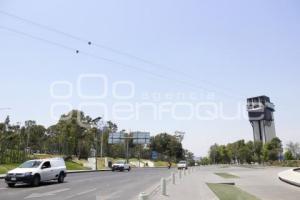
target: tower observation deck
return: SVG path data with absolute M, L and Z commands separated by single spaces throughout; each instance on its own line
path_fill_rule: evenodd
M 250 122 L 252 126 L 253 130 L 254 141 L 260 141 L 264 143 L 271 141 L 272 139 L 276 137 L 274 118 L 275 107 L 273 103 L 271 102 L 269 97 L 265 96 L 257 96 L 259 97 L 248 98 L 247 101 L 247 109 Z

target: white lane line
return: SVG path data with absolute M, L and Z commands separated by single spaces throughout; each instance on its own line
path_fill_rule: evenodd
M 92 188 L 94 189 L 91 189 L 81 192 L 68 196 L 65 198 L 64 199 L 64 200 L 71 199 L 75 197 L 79 196 L 93 192 L 97 190 L 97 188 Z
M 100 195 L 96 196 L 96 200 L 111 200 L 116 199 L 122 196 L 119 194 L 123 191 L 115 191 L 117 192 L 113 192 L 109 194 L 105 195 Z
M 6 190 L 8 188 L 0 188 L 0 190 Z
M 96 188 L 94 188 L 92 189 L 78 193 L 77 192 L 78 197 L 80 195 L 86 194 L 91 192 L 96 191 Z
M 43 197 L 56 195 L 58 193 L 64 192 L 70 190 L 70 188 L 66 188 L 64 189 L 55 190 L 51 191 L 42 193 L 34 193 L 24 198 L 25 199 L 35 198 L 39 198 Z

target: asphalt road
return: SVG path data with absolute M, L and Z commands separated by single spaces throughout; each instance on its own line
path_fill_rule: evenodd
M 36 199 L 49 200 L 116 200 L 120 199 L 125 200 L 137 199 L 138 194 L 154 186 L 159 183 L 161 177 L 169 177 L 171 173 L 171 170 L 165 169 L 153 169 L 149 168 L 147 169 L 133 169 L 129 172 L 96 172 L 76 174 L 69 174 L 66 179 L 66 183 L 60 184 L 53 182 L 45 183 L 38 187 L 32 187 L 24 185 L 20 185 L 13 188 L 8 188 L 3 180 L 0 180 L 0 200 L 21 200 L 25 199 L 34 200 Z

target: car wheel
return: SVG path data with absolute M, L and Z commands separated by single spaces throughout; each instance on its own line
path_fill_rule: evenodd
M 128 169 L 128 173 L 131 169 L 131 168 L 130 166 Z
M 58 179 L 58 183 L 63 183 L 64 181 L 65 176 L 63 172 L 62 171 L 59 175 Z
M 14 187 L 15 185 L 15 183 L 8 183 L 8 185 L 7 183 L 8 187 Z
M 40 176 L 36 175 L 35 175 L 32 182 L 32 186 L 36 187 L 39 186 L 40 182 Z
M 116 169 L 112 168 L 112 172 L 116 171 L 114 170 Z

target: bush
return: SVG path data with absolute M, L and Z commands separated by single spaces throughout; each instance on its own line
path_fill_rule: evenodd
M 287 160 L 283 161 L 270 161 L 265 164 L 272 166 L 287 167 L 300 167 L 300 160 Z

